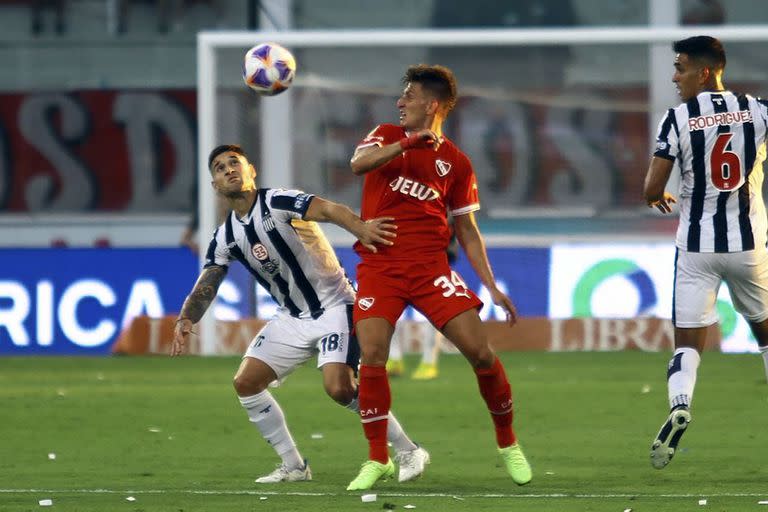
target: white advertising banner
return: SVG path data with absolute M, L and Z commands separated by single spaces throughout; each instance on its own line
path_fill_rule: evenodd
M 549 317 L 558 319 L 588 317 L 599 318 L 631 318 L 647 316 L 671 319 L 674 271 L 675 248 L 673 243 L 658 244 L 556 244 L 552 246 L 549 295 Z M 722 286 L 719 293 L 717 304 L 723 341 L 720 349 L 725 352 L 757 351 L 757 345 L 744 319 L 735 312 L 726 286 Z

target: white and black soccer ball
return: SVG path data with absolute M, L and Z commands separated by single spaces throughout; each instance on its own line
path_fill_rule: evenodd
M 248 50 L 245 55 L 243 69 L 243 79 L 247 86 L 261 95 L 272 96 L 278 94 L 286 90 L 291 84 L 294 78 L 296 69 L 296 62 L 292 53 L 285 48 L 275 43 L 262 43 Z

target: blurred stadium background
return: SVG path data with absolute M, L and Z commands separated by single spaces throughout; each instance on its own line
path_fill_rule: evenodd
M 752 510 L 764 489 L 764 454 L 755 447 L 755 432 L 732 428 L 732 418 L 754 412 L 764 423 L 762 374 L 755 356 L 708 355 L 699 392 L 696 432 L 728 432 L 726 444 L 720 435 L 691 437 L 690 452 L 681 450 L 679 468 L 655 474 L 645 459 L 664 401 L 664 354 L 671 346 L 670 310 L 676 216 L 666 218 L 644 207 L 640 191 L 659 114 L 677 101 L 671 82 L 671 34 L 722 34 L 728 54 L 727 87 L 767 95 L 768 3 L 751 0 L 179 0 L 0 0 L 0 411 L 0 511 L 37 509 L 36 499 L 52 498 L 58 510 L 359 510 L 360 500 L 341 491 L 365 447 L 356 424 L 328 400 L 306 400 L 320 394 L 317 373 L 305 367 L 277 391 L 300 444 L 307 444 L 318 480 L 294 492 L 252 490 L 252 476 L 272 466 L 271 453 L 249 428 L 227 384 L 237 358 L 42 357 L 165 352 L 174 318 L 199 271 L 199 255 L 221 213 L 209 192 L 203 156 L 217 143 L 241 143 L 258 164 L 262 185 L 300 188 L 358 207 L 361 183 L 346 165 L 355 145 L 377 122 L 394 121 L 400 76 L 408 64 L 425 61 L 447 64 L 457 72 L 462 97 L 446 131 L 475 162 L 483 206 L 479 220 L 499 284 L 514 298 L 523 319 L 512 332 L 497 326 L 502 313 L 487 305 L 481 313 L 498 348 L 532 351 L 502 355 L 512 378 L 523 438 L 538 477 L 529 488 L 509 490 L 503 472 L 474 455 L 494 450 L 479 433 L 489 428 L 463 361 L 445 357 L 438 381 L 427 383 L 393 381 L 398 413 L 433 452 L 434 474 L 409 487 L 383 486 L 380 499 L 430 510 L 500 510 L 514 501 L 515 510 L 699 510 L 697 498 L 708 497 L 718 510 Z M 275 304 L 234 264 L 205 330 L 192 352 L 239 355 Z M 292 89 L 277 98 L 259 98 L 240 82 L 242 52 L 267 37 L 280 41 L 288 33 L 299 65 Z M 712 331 L 712 348 L 727 352 L 752 352 L 757 346 L 723 288 L 719 298 L 720 325 Z M 438 38 L 448 29 L 501 38 L 554 30 L 546 44 L 414 45 L 415 37 Z M 351 278 L 356 263 L 349 236 L 331 227 L 327 232 Z M 465 258 L 456 265 L 471 287 L 487 298 Z M 323 37 L 341 38 L 355 33 L 360 45 L 322 44 Z M 422 411 L 424 393 L 435 395 L 435 414 Z M 416 352 L 419 342 L 414 326 L 408 349 Z M 739 476 L 719 470 L 739 467 Z

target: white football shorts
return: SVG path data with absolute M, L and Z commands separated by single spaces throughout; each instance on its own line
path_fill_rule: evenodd
M 359 360 L 359 348 L 356 338 L 350 336 L 352 321 L 352 305 L 340 305 L 326 310 L 318 319 L 309 318 L 305 319 L 295 318 L 284 312 L 279 312 L 263 327 L 252 341 L 244 356 L 259 359 L 272 368 L 280 380 L 317 353 L 317 368 L 331 362 L 346 363 L 356 371 Z
M 721 282 L 725 282 L 728 286 L 734 307 L 740 313 L 749 321 L 758 322 L 768 319 L 768 251 L 764 248 L 749 251 L 729 253 L 702 253 L 690 252 L 677 248 L 673 305 L 673 322 L 676 327 L 687 328 L 705 327 L 717 322 L 716 300 Z

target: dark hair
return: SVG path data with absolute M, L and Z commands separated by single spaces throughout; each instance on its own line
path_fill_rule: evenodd
M 233 144 L 227 145 L 220 145 L 213 149 L 210 153 L 208 159 L 208 168 L 210 172 L 214 159 L 223 153 L 228 152 L 233 152 L 243 156 L 248 159 L 247 155 L 241 147 L 241 146 Z
M 446 113 L 450 112 L 455 106 L 457 99 L 457 86 L 455 77 L 452 71 L 445 66 L 437 65 L 418 64 L 410 66 L 407 70 L 402 80 L 404 85 L 413 82 L 421 84 L 423 88 L 436 96 L 439 102 L 443 103 Z
M 721 70 L 725 68 L 726 64 L 726 55 L 722 43 L 716 38 L 709 36 L 696 36 L 673 42 L 673 52 L 686 54 L 693 59 L 703 61 L 713 68 Z

